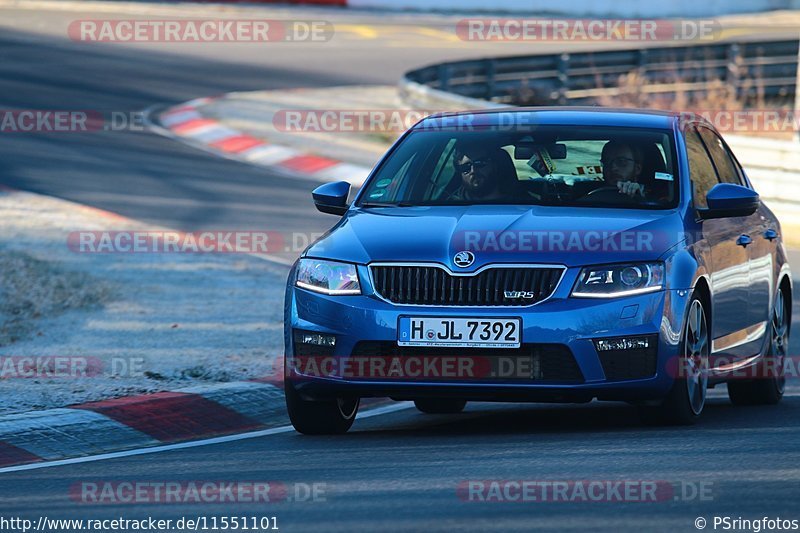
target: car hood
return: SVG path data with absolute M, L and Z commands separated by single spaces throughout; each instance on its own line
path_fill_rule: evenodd
M 577 207 L 527 206 L 435 206 L 429 207 L 350 209 L 339 224 L 306 251 L 307 256 L 325 258 L 365 264 L 372 262 L 436 262 L 462 272 L 468 272 L 490 263 L 551 263 L 572 266 L 592 264 L 656 259 L 682 239 L 682 222 L 677 210 L 641 210 Z M 474 262 L 464 269 L 453 264 L 454 256 L 465 249 L 474 254 Z

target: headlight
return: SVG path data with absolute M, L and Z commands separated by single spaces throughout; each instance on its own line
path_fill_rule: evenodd
M 625 264 L 587 267 L 582 269 L 571 295 L 575 297 L 606 298 L 640 294 L 660 290 L 664 285 L 664 263 L 637 263 L 635 264 Z
M 339 262 L 305 258 L 300 260 L 297 270 L 296 286 L 313 291 L 331 295 L 352 295 L 361 294 L 361 290 L 358 276 L 355 265 Z

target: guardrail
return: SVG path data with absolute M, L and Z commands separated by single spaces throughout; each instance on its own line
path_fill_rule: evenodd
M 679 93 L 691 100 L 723 85 L 735 91 L 736 100 L 747 105 L 754 102 L 793 106 L 796 92 L 798 61 L 798 39 L 761 42 L 738 42 L 659 48 L 501 57 L 450 62 L 425 67 L 406 73 L 406 79 L 434 90 L 511 105 L 593 104 L 602 102 L 603 98 L 614 99 L 638 90 L 654 98 L 673 98 Z M 632 73 L 637 75 L 635 86 L 620 86 L 621 78 Z

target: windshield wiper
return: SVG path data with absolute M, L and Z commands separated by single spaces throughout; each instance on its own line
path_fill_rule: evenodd
M 358 207 L 367 208 L 372 208 L 395 207 L 411 207 L 415 205 L 407 202 L 392 203 L 376 202 L 365 202 Z

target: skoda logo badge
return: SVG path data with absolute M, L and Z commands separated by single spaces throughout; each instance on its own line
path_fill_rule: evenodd
M 473 264 L 475 257 L 473 253 L 468 251 L 461 251 L 454 255 L 453 261 L 455 265 L 462 268 L 466 268 Z

